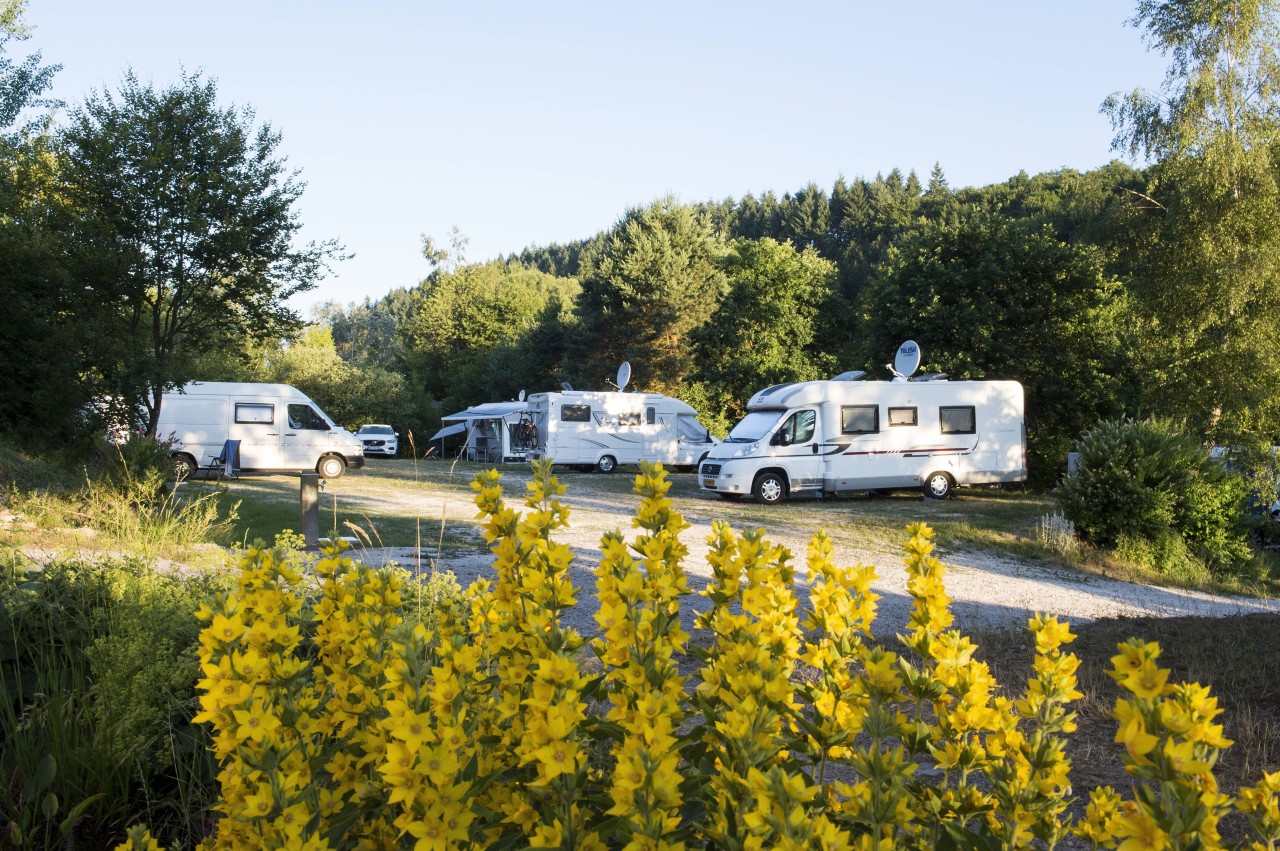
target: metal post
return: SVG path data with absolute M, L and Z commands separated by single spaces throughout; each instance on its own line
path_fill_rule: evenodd
M 306 548 L 310 550 L 318 549 L 320 545 L 319 526 L 319 475 L 315 472 L 301 472 L 300 477 L 300 525 Z

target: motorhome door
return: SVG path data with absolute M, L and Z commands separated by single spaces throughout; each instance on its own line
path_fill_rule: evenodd
M 777 463 L 787 471 L 791 492 L 821 489 L 823 464 L 821 427 L 817 410 L 812 407 L 793 411 L 775 431 L 770 442 L 773 456 Z

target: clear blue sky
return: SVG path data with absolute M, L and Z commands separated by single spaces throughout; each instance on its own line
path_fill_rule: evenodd
M 294 305 L 305 312 L 320 301 L 354 302 L 417 283 L 429 270 L 420 253 L 421 234 L 445 244 L 454 225 L 469 239 L 466 258 L 476 262 L 537 245 L 581 239 L 611 226 L 628 209 L 669 193 L 687 202 L 798 189 L 810 181 L 829 189 L 834 180 L 916 169 L 923 180 L 937 161 L 953 187 L 982 185 L 1062 167 L 1088 170 L 1111 160 L 1111 127 L 1097 107 L 1113 91 L 1159 86 L 1166 64 L 1126 22 L 1135 10 L 1129 2 L 808 2 L 484 3 L 225 0 L 216 4 L 162 0 L 30 0 L 27 16 L 35 35 L 14 51 L 41 50 L 47 63 L 62 63 L 53 94 L 74 106 L 92 89 L 117 88 L 127 67 L 161 87 L 176 82 L 183 68 L 215 77 L 224 104 L 248 105 L 283 134 L 283 152 L 309 185 L 299 205 L 306 239 L 336 238 L 356 255 Z

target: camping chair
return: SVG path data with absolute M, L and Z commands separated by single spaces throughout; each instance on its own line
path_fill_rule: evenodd
M 228 439 L 224 443 L 221 453 L 211 458 L 204 468 L 206 475 L 216 472 L 219 479 L 228 478 L 238 479 L 240 470 L 240 447 L 241 441 L 237 439 Z

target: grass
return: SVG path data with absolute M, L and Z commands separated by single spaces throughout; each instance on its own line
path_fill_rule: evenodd
M 1136 618 L 1108 619 L 1072 626 L 1078 638 L 1066 648 L 1080 657 L 1079 689 L 1085 696 L 1072 706 L 1078 714 L 1079 729 L 1068 737 L 1067 752 L 1072 761 L 1072 779 L 1080 799 L 1087 798 L 1087 789 L 1106 784 L 1125 791 L 1130 782 L 1123 765 L 1123 749 L 1114 742 L 1117 724 L 1110 714 L 1122 690 L 1107 674 L 1118 644 L 1133 636 L 1161 644 L 1160 664 L 1171 669 L 1170 682 L 1197 682 L 1209 686 L 1224 712 L 1220 718 L 1226 737 L 1235 743 L 1218 762 L 1215 772 L 1225 792 L 1233 793 L 1242 785 L 1253 785 L 1263 773 L 1280 770 L 1280 653 L 1280 615 L 1254 614 L 1222 618 Z M 979 653 L 1005 688 L 1017 692 L 1030 674 L 1035 645 L 1026 631 L 1003 630 L 971 635 L 980 648 Z M 1231 816 L 1224 825 L 1224 835 L 1236 834 L 1245 827 L 1239 816 Z
M 1072 651 L 1081 656 L 1080 684 L 1085 696 L 1077 705 L 1080 727 L 1068 745 L 1078 797 L 1095 785 L 1129 786 L 1115 741 L 1115 722 L 1109 714 L 1120 691 L 1105 673 L 1118 643 L 1132 636 L 1160 642 L 1175 679 L 1209 684 L 1224 710 L 1227 737 L 1237 741 L 1219 765 L 1219 779 L 1228 791 L 1280 767 L 1280 635 L 1280 615 L 1253 615 L 1227 618 L 1118 619 L 1078 625 Z M 891 552 L 901 543 L 905 524 L 923 519 L 935 528 L 942 553 L 975 548 L 1121 578 L 1150 581 L 1156 577 L 1088 547 L 1055 549 L 1042 543 L 1042 520 L 1056 508 L 1051 497 L 1015 489 L 963 489 L 955 499 L 937 503 L 907 492 L 886 496 L 796 500 L 767 508 L 749 500 L 726 502 L 698 489 L 696 476 L 676 473 L 671 476 L 673 507 L 692 518 L 727 520 L 737 528 L 764 527 L 775 534 L 792 531 L 806 536 L 822 526 L 838 544 Z M 327 484 L 321 496 L 321 531 L 346 533 L 358 526 L 375 546 L 446 548 L 481 553 L 469 483 L 482 464 L 373 460 L 368 467 Z M 88 509 L 68 496 L 84 484 L 50 466 L 0 447 L 1 503 L 29 518 L 27 526 L 0 525 L 0 543 L 32 541 L 86 544 L 83 534 L 70 530 Z M 199 505 L 204 497 L 216 497 L 228 528 L 220 536 L 224 543 L 270 541 L 283 530 L 300 528 L 296 476 L 247 476 L 227 483 L 189 482 L 178 489 L 178 502 Z M 1022 690 L 1034 653 L 1026 632 L 1004 630 L 973 636 L 997 677 L 1012 693 Z M 635 503 L 632 471 L 606 475 L 563 470 L 556 473 L 569 489 L 564 501 L 571 507 L 589 502 L 628 511 Z M 210 531 L 162 529 L 162 533 L 123 527 L 99 533 L 93 546 L 121 546 L 132 552 L 167 553 Z M 525 466 L 503 468 L 507 499 L 517 502 L 530 475 Z

